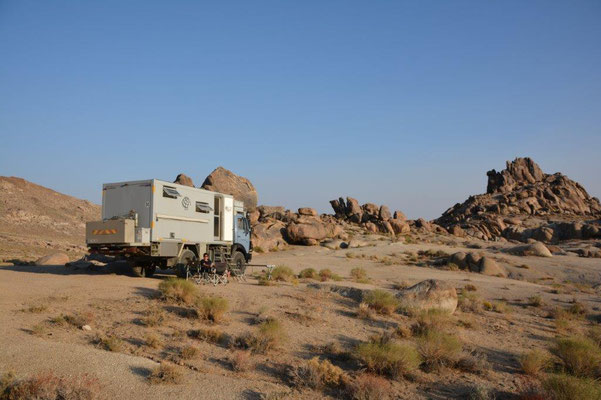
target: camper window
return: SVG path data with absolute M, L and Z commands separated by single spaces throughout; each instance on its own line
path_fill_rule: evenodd
M 176 189 L 172 187 L 164 186 L 163 189 L 163 197 L 171 198 L 175 199 L 180 196 L 180 193 Z
M 196 202 L 196 212 L 203 213 L 209 213 L 213 210 L 209 205 L 208 203 L 204 202 Z

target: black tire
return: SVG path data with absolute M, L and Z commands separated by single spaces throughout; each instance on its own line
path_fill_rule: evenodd
M 241 272 L 242 276 L 245 272 L 246 268 L 246 259 L 243 253 L 239 251 L 235 251 L 232 256 L 231 261 L 234 267 L 235 268 Z
M 192 251 L 188 249 L 184 249 L 175 267 L 176 275 L 180 278 L 185 279 L 187 276 L 188 266 L 190 266 L 196 262 L 197 258 L 196 254 Z

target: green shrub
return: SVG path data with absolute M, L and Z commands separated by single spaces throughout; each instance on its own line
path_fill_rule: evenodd
M 292 269 L 286 266 L 277 266 L 272 270 L 271 275 L 271 279 L 275 281 L 280 281 L 289 282 L 293 280 L 294 276 Z
M 519 362 L 522 370 L 525 374 L 533 376 L 537 376 L 547 368 L 550 364 L 550 359 L 549 354 L 543 351 L 539 350 L 533 350 L 522 354 L 519 358 Z
M 420 356 L 413 346 L 407 344 L 403 344 L 390 341 L 386 342 L 377 342 L 363 343 L 357 346 L 355 353 L 356 358 L 365 366 L 368 371 L 377 373 L 381 375 L 388 375 L 397 378 L 412 372 L 418 368 L 421 362 Z
M 313 268 L 307 268 L 300 271 L 299 276 L 300 278 L 309 279 L 315 279 L 317 276 L 317 271 Z
M 601 387 L 597 381 L 589 378 L 580 378 L 562 374 L 553 374 L 543 381 L 542 385 L 546 393 L 547 398 L 555 400 L 581 400 L 585 399 L 590 400 L 601 400 Z
M 399 302 L 397 298 L 391 293 L 387 291 L 380 289 L 376 289 L 369 292 L 364 296 L 363 303 L 367 304 L 371 309 L 375 310 L 378 314 L 389 315 L 395 312 L 399 306 Z
M 424 361 L 425 365 L 430 368 L 452 365 L 458 361 L 462 351 L 462 344 L 458 338 L 450 334 L 437 331 L 429 331 L 417 339 L 417 348 Z
M 265 353 L 280 346 L 287 341 L 288 337 L 283 327 L 279 321 L 275 319 L 267 319 L 258 326 L 257 330 L 254 334 L 250 333 L 246 333 L 239 336 L 235 339 L 235 346 L 240 348 L 249 349 L 256 353 Z
M 193 282 L 178 278 L 168 278 L 168 279 L 161 281 L 159 285 L 159 290 L 162 294 L 162 298 L 166 301 L 179 304 L 193 305 L 199 299 L 199 291 L 197 286 Z
M 593 378 L 601 375 L 601 349 L 591 339 L 575 336 L 565 338 L 558 338 L 552 351 L 561 361 L 565 371 L 573 375 L 584 377 L 589 377 Z
M 200 318 L 206 320 L 218 323 L 222 321 L 224 315 L 227 311 L 229 307 L 229 304 L 227 299 L 220 297 L 212 296 L 208 296 L 202 298 L 198 300 L 197 305 L 197 312 Z
M 412 326 L 412 331 L 414 335 L 423 335 L 431 331 L 443 331 L 451 325 L 451 316 L 448 311 L 440 309 L 428 309 L 420 312 L 416 317 L 416 322 Z

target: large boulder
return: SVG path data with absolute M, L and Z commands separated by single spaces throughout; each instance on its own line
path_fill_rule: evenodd
M 318 216 L 318 212 L 314 209 L 309 207 L 302 207 L 298 209 L 298 213 L 301 215 L 308 216 Z
M 458 300 L 456 290 L 452 285 L 446 282 L 438 280 L 431 279 L 420 282 L 406 289 L 401 290 L 397 295 L 403 307 L 415 311 L 434 309 L 441 309 L 453 313 L 457 307 Z
M 258 225 L 253 226 L 252 235 L 252 240 L 254 248 L 259 248 L 265 251 L 281 248 L 287 245 L 285 238 L 286 232 L 286 226 L 282 221 L 272 220 L 256 224 Z
M 248 210 L 252 210 L 256 208 L 258 199 L 257 191 L 249 180 L 243 177 L 239 176 L 228 170 L 220 166 L 213 171 L 205 180 L 201 187 L 204 189 L 232 195 L 237 200 L 242 201 Z
M 379 211 L 379 218 L 384 221 L 387 221 L 391 219 L 392 217 L 392 215 L 388 206 L 384 205 L 381 205 Z
M 462 252 L 456 252 L 449 257 L 447 261 L 449 264 L 453 264 L 457 265 L 459 269 L 467 269 L 468 265 L 467 261 L 467 257 L 466 253 Z
M 175 183 L 182 185 L 193 187 L 194 187 L 194 184 L 192 179 L 188 176 L 182 173 L 181 173 L 179 174 L 178 174 L 174 182 Z
M 65 254 L 60 252 L 56 252 L 42 257 L 36 260 L 34 264 L 44 266 L 51 265 L 64 265 L 69 262 L 69 257 Z
M 283 220 L 286 214 L 286 209 L 282 206 L 270 206 L 262 205 L 257 208 L 259 215 L 259 219 L 262 220 L 269 218 L 272 218 L 278 220 Z
M 317 220 L 313 221 L 306 220 L 298 223 L 291 223 L 287 226 L 286 231 L 287 237 L 290 242 L 297 244 L 312 245 L 316 245 L 328 236 L 328 230 L 326 225 Z
M 395 219 L 391 219 L 387 222 L 389 222 L 395 234 L 406 234 L 410 233 L 410 226 L 404 219 L 394 218 Z
M 506 251 L 511 254 L 522 256 L 552 257 L 552 253 L 549 250 L 543 243 L 539 242 L 535 242 L 529 244 L 516 246 L 508 249 Z
M 504 269 L 500 266 L 498 264 L 494 259 L 490 257 L 485 256 L 481 258 L 479 265 L 479 270 L 478 272 L 485 275 L 505 277 L 506 273 Z

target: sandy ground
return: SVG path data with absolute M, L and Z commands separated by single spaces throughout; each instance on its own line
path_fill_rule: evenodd
M 259 286 L 254 278 L 217 287 L 201 286 L 203 293 L 220 295 L 228 299 L 231 308 L 224 323 L 213 324 L 182 316 L 182 310 L 165 305 L 155 298 L 159 281 L 170 274 L 160 274 L 152 278 L 137 278 L 111 274 L 73 272 L 62 266 L 50 267 L 26 266 L 0 267 L 0 372 L 12 370 L 24 377 L 47 371 L 66 377 L 86 373 L 100 380 L 103 397 L 116 399 L 135 398 L 158 399 L 171 398 L 256 399 L 269 395 L 282 398 L 312 398 L 337 395 L 328 392 L 300 391 L 290 386 L 285 376 L 286 369 L 314 356 L 324 356 L 320 348 L 334 341 L 346 351 L 372 335 L 412 323 L 405 316 L 377 317 L 372 320 L 357 319 L 357 302 L 327 290 L 330 285 L 391 289 L 398 282 L 413 284 L 425 279 L 439 279 L 451 282 L 458 290 L 469 283 L 477 286 L 477 294 L 484 300 L 506 302 L 513 311 L 506 313 L 487 311 L 476 313 L 456 312 L 456 319 L 470 324 L 458 324 L 456 332 L 469 349 L 475 349 L 485 354 L 492 366 L 487 376 L 445 370 L 435 373 L 421 373 L 414 380 L 394 382 L 393 387 L 398 398 L 463 398 L 470 385 L 482 383 L 493 387 L 502 399 L 520 390 L 524 378 L 519 372 L 516 357 L 525 350 L 544 347 L 557 333 L 552 320 L 547 318 L 548 310 L 556 306 L 566 307 L 575 299 L 584 304 L 593 317 L 600 314 L 601 302 L 598 289 L 591 288 L 601 281 L 601 260 L 564 256 L 548 258 L 510 256 L 484 244 L 478 251 L 455 242 L 448 246 L 439 240 L 414 244 L 376 240 L 371 247 L 348 250 L 331 250 L 321 247 L 292 247 L 286 251 L 256 255 L 252 263 L 285 265 L 297 272 L 304 268 L 328 268 L 344 278 L 341 282 L 320 283 L 324 289 L 314 289 L 316 282 L 284 283 L 274 286 Z M 199 341 L 184 334 L 191 329 L 208 328 L 217 329 L 232 337 L 253 329 L 257 315 L 266 313 L 280 319 L 289 335 L 287 344 L 272 354 L 252 356 L 256 367 L 250 372 L 234 373 L 227 362 L 232 350 L 224 346 Z M 477 251 L 495 258 L 515 279 L 502 278 L 461 271 L 449 271 L 429 265 L 427 259 L 418 266 L 408 260 L 409 255 L 420 250 Z M 146 378 L 159 360 L 174 360 L 183 363 L 184 383 L 176 385 L 151 385 Z M 89 314 L 90 333 L 74 327 L 56 326 L 48 322 L 53 316 L 75 314 Z M 159 306 L 165 310 L 167 317 L 163 325 L 151 329 L 138 322 L 147 309 Z M 125 346 L 118 352 L 104 351 L 93 344 L 96 335 L 108 335 L 121 337 Z M 372 282 L 366 284 L 355 283 L 348 276 L 353 267 L 365 267 Z M 199 348 L 200 357 L 183 362 L 177 359 L 178 352 L 185 344 Z M 162 344 L 157 350 L 145 346 L 145 338 L 150 332 L 158 335 Z M 527 298 L 539 294 L 546 305 L 539 308 L 527 306 Z M 351 362 L 340 361 L 339 365 L 353 373 L 358 367 Z M 31 332 L 35 326 L 44 326 L 41 332 Z

